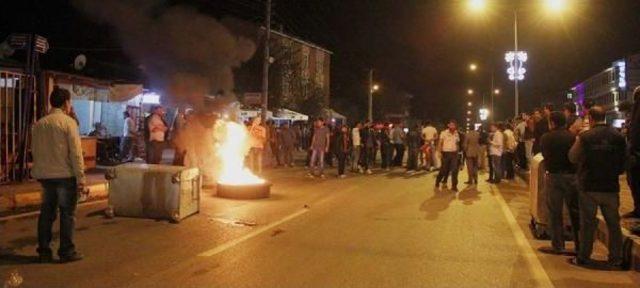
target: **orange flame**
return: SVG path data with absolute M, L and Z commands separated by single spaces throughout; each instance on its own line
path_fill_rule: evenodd
M 246 127 L 238 123 L 230 121 L 220 120 L 216 123 L 216 131 L 220 138 L 219 146 L 216 153 L 221 161 L 221 170 L 218 182 L 222 184 L 231 185 L 245 185 L 262 184 L 266 181 L 252 173 L 244 164 L 245 157 L 250 149 L 250 137 Z

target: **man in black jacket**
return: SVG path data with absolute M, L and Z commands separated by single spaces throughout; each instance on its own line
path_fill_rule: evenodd
M 579 237 L 578 232 L 579 222 L 578 193 L 576 187 L 576 171 L 574 165 L 569 161 L 568 154 L 575 141 L 575 136 L 566 127 L 566 118 L 564 114 L 556 111 L 551 113 L 549 118 L 550 132 L 545 133 L 541 139 L 541 149 L 545 160 L 546 176 L 547 181 L 546 188 L 547 204 L 549 215 L 549 223 L 552 247 L 544 247 L 540 249 L 541 252 L 553 254 L 566 254 L 564 237 L 563 220 L 563 204 L 566 203 L 569 211 L 576 252 L 579 250 Z
M 632 193 L 634 204 L 634 210 L 627 214 L 625 217 L 640 218 L 640 86 L 634 90 L 634 104 L 631 117 L 630 125 L 630 129 L 628 134 L 629 152 L 629 166 L 627 172 L 627 181 Z
M 569 153 L 570 161 L 578 165 L 578 183 L 581 224 L 580 237 L 581 245 L 576 258 L 572 259 L 572 263 L 578 265 L 588 265 L 592 252 L 595 232 L 597 225 L 596 214 L 599 207 L 607 225 L 609 240 L 608 246 L 609 254 L 609 263 L 612 269 L 620 269 L 622 265 L 622 248 L 623 242 L 620 223 L 619 208 L 620 204 L 619 195 L 620 190 L 619 177 L 625 170 L 626 144 L 624 136 L 614 129 L 605 125 L 605 110 L 600 106 L 594 106 L 589 111 L 589 121 L 591 129 L 580 134 Z

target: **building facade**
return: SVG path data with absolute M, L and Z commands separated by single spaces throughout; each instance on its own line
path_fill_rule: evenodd
M 624 115 L 620 111 L 620 105 L 625 102 L 632 102 L 633 90 L 640 85 L 640 53 L 614 61 L 611 65 L 604 70 L 573 86 L 567 94 L 568 99 L 575 102 L 577 105 L 581 105 L 588 99 L 599 105 L 601 105 L 607 109 L 607 122 L 612 123 L 619 119 L 624 119 Z

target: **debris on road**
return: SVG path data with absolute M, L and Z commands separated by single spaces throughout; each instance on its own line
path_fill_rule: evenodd
M 281 229 L 277 229 L 275 230 L 271 233 L 271 237 L 273 237 L 285 232 L 285 231 Z
M 238 219 L 230 219 L 218 217 L 209 217 L 209 221 L 213 221 L 225 224 L 230 226 L 241 227 L 253 227 L 258 225 L 259 224 L 255 221 Z
M 3 287 L 4 288 L 9 288 L 20 287 L 20 286 L 23 282 L 23 277 L 19 274 L 18 270 L 14 270 L 9 273 L 9 277 L 5 280 Z
M 310 209 L 310 206 L 306 204 L 303 206 L 303 208 L 308 209 Z

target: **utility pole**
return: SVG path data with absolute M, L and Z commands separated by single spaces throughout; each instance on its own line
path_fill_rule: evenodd
M 518 54 L 518 27 L 517 10 L 514 10 L 514 43 L 515 49 L 514 53 Z M 517 75 L 516 75 L 514 83 L 515 93 L 515 116 L 517 117 L 519 113 L 519 99 L 518 80 Z
M 372 98 L 373 90 L 373 74 L 374 70 L 373 69 L 369 69 L 368 90 L 368 121 L 371 122 L 373 121 L 373 96 Z
M 263 122 L 267 120 L 268 106 L 269 75 L 270 57 L 270 53 L 269 48 L 271 33 L 271 0 L 266 0 L 266 8 L 265 27 L 266 33 L 264 45 L 263 75 L 262 84 L 262 98 L 261 117 Z

